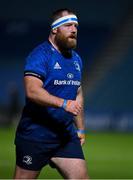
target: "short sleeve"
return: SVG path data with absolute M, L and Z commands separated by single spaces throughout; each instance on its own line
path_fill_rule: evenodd
M 34 76 L 42 80 L 42 82 L 45 78 L 47 73 L 47 62 L 46 64 L 47 59 L 44 54 L 44 50 L 43 52 L 40 48 L 39 50 L 37 49 L 36 49 L 32 51 L 26 59 L 26 61 L 24 69 L 24 76 Z

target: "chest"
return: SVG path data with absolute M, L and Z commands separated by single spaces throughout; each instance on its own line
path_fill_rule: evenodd
M 79 81 L 81 80 L 81 68 L 79 63 L 78 60 L 74 59 L 75 58 L 70 59 L 56 58 L 51 58 L 48 64 L 47 73 L 47 79 L 52 80 L 60 80 L 64 81 L 68 80 Z

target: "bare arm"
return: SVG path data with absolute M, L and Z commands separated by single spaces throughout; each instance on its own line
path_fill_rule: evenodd
M 43 88 L 43 82 L 39 79 L 35 77 L 31 76 L 25 76 L 24 78 L 24 82 L 26 95 L 30 100 L 34 102 L 43 106 L 59 107 L 63 107 L 62 106 L 64 102 L 64 99 L 51 95 L 48 91 Z M 79 112 L 81 108 L 80 105 L 77 101 L 68 100 L 65 109 L 66 111 L 71 113 L 75 115 L 77 115 Z
M 39 79 L 35 77 L 31 76 L 25 76 L 24 79 L 24 83 L 25 87 L 26 95 L 31 101 L 36 102 L 36 103 L 44 106 L 61 107 L 63 103 L 63 99 L 61 98 L 59 98 L 48 93 L 43 87 L 43 82 Z
M 82 145 L 83 143 L 84 145 L 85 139 L 85 135 L 83 131 L 85 130 L 84 117 L 84 101 L 82 87 L 79 87 L 77 95 L 76 100 L 77 101 L 81 104 L 81 109 L 80 113 L 76 116 L 75 117 L 75 124 L 77 128 L 79 131 L 78 135 L 80 139 Z M 81 134 L 80 132 L 81 130 Z

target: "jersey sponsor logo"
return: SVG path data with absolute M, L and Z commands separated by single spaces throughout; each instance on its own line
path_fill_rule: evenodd
M 54 80 L 54 85 L 69 85 L 80 86 L 80 81 L 68 80 Z
M 57 61 L 54 66 L 54 69 L 61 69 L 61 67 Z
M 28 165 L 32 164 L 32 157 L 28 155 L 27 155 L 23 157 L 23 162 L 27 164 Z
M 70 80 L 71 79 L 75 77 L 74 76 L 72 73 L 68 73 L 67 76 Z
M 80 66 L 78 62 L 76 61 L 74 61 L 74 63 L 76 70 L 80 71 Z

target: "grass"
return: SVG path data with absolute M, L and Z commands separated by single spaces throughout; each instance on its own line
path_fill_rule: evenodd
M 102 133 L 94 132 L 89 132 L 86 139 L 86 143 L 83 148 L 85 155 L 88 167 L 89 173 L 91 179 L 133 179 L 133 134 L 129 133 L 116 133 L 106 132 Z M 0 178 L 3 179 L 7 179 L 12 178 L 14 169 L 15 161 L 15 147 L 13 143 L 14 142 L 15 128 L 0 128 Z M 41 179 L 58 179 L 62 178 L 55 169 L 51 169 L 48 165 L 42 171 L 39 177 Z

